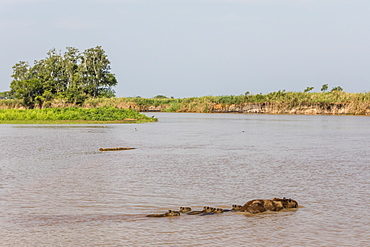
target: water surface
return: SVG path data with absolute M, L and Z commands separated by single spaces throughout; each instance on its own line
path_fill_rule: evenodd
M 370 134 L 370 121 L 369 117 L 219 114 L 155 113 L 160 122 L 141 124 L 84 125 L 0 125 L 0 242 L 5 246 L 207 246 L 370 246 L 370 214 L 369 207 L 370 173 L 369 168 L 370 154 L 368 141 Z M 296 199 L 302 207 L 296 210 L 250 215 L 231 213 L 209 216 L 182 216 L 174 218 L 146 218 L 147 213 L 160 213 L 186 205 L 198 210 L 205 206 L 231 208 L 231 204 L 243 204 L 250 199 L 285 197 Z M 122 147 L 136 147 L 133 151 L 98 152 L 100 147 Z

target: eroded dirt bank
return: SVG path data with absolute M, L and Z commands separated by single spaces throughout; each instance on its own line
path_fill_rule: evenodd
M 194 109 L 185 108 L 181 108 L 175 112 L 197 112 L 220 113 L 240 113 L 263 114 L 294 114 L 327 115 L 365 115 L 370 116 L 370 106 L 358 107 L 360 106 L 350 103 L 320 103 L 308 105 L 290 106 L 289 104 L 275 103 L 266 102 L 268 103 L 247 103 L 238 105 L 234 104 L 229 105 L 225 104 L 214 104 L 203 107 L 193 108 Z M 145 112 L 158 112 L 167 111 L 168 105 L 152 106 L 139 106 L 132 103 L 129 107 Z

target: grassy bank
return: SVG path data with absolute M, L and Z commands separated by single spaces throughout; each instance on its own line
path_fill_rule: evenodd
M 63 108 L 55 107 L 57 108 L 35 109 L 4 109 L 0 110 L 0 123 L 27 123 L 38 124 L 43 123 L 45 124 L 52 123 L 56 124 L 61 123 L 123 123 L 152 122 L 157 119 L 148 117 L 136 111 L 125 109 L 120 109 L 112 107 L 103 107 L 87 109 L 75 107 L 69 107 Z
M 266 108 L 264 110 L 256 112 L 260 113 L 278 113 L 289 114 L 294 111 L 297 114 L 306 114 L 299 111 L 301 109 L 306 109 L 310 108 L 319 110 L 315 114 L 337 114 L 336 112 L 330 113 L 334 108 L 344 108 L 341 114 L 362 115 L 366 115 L 370 110 L 370 92 L 366 93 L 348 93 L 339 91 L 315 93 L 293 92 L 279 91 L 263 95 L 261 94 L 252 95 L 224 96 L 207 96 L 178 99 L 168 98 L 122 98 L 100 99 L 90 99 L 85 102 L 84 107 L 99 107 L 107 105 L 122 108 L 129 108 L 141 111 L 183 112 L 196 112 L 201 113 L 224 112 L 243 112 L 245 113 L 254 112 L 245 110 L 254 106 Z
M 143 112 L 151 111 L 174 112 L 196 112 L 201 113 L 224 112 L 229 112 L 287 114 L 337 114 L 366 115 L 370 115 L 370 92 L 364 93 L 347 93 L 342 91 L 322 92 L 318 93 L 302 92 L 292 92 L 279 91 L 266 94 L 258 94 L 252 95 L 248 94 L 235 96 L 209 96 L 186 98 L 135 98 L 131 97 L 119 98 L 97 98 L 87 99 L 81 107 L 86 108 L 115 107 L 122 109 L 131 109 Z M 0 109 L 13 109 L 22 107 L 20 100 L 11 99 L 7 100 L 0 100 Z M 61 100 L 55 100 L 47 105 L 47 107 L 68 107 L 72 105 Z

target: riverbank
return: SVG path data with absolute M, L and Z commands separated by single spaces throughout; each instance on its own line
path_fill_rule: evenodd
M 103 107 L 88 109 L 73 107 L 60 108 L 56 107 L 57 108 L 35 109 L 0 109 L 0 123 L 3 124 L 84 124 L 115 123 L 131 123 L 152 122 L 157 121 L 157 119 L 148 117 L 145 115 L 133 110 L 125 109 L 120 109 L 112 107 Z
M 81 107 L 86 108 L 95 108 L 108 106 L 123 109 L 130 109 L 141 112 L 182 112 L 205 113 L 240 113 L 263 114 L 313 114 L 336 115 L 370 115 L 370 92 L 364 93 L 348 93 L 340 91 L 314 93 L 292 92 L 279 91 L 264 95 L 260 94 L 252 95 L 247 94 L 236 96 L 209 96 L 186 98 L 143 98 L 139 97 L 133 98 L 129 97 L 121 98 L 98 98 L 86 100 Z M 21 100 L 9 99 L 7 100 L 0 100 L 0 109 L 17 109 L 22 108 Z M 61 100 L 56 100 L 52 102 L 48 102 L 47 107 L 68 107 L 74 105 Z
M 339 91 L 315 93 L 287 92 L 279 91 L 264 95 L 260 94 L 255 95 L 223 96 L 208 96 L 179 99 L 173 98 L 126 98 L 104 99 L 90 99 L 85 102 L 84 107 L 97 107 L 109 105 L 125 109 L 134 109 L 141 112 L 182 112 L 205 113 L 228 113 L 261 114 L 296 114 L 329 115 L 365 115 L 370 116 L 370 92 L 366 93 L 348 93 Z

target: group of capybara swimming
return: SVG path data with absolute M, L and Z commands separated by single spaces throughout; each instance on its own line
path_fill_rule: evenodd
M 283 199 L 278 198 L 274 198 L 270 200 L 260 199 L 251 200 L 244 204 L 243 206 L 239 205 L 232 205 L 232 209 L 227 209 L 217 208 L 205 206 L 202 210 L 194 211 L 189 207 L 180 207 L 179 211 L 168 210 L 168 212 L 161 214 L 150 214 L 146 217 L 167 217 L 180 216 L 181 214 L 194 215 L 209 215 L 222 213 L 227 212 L 242 212 L 254 214 L 269 211 L 278 211 L 289 208 L 298 208 L 298 202 L 290 198 L 288 199 L 284 197 Z

